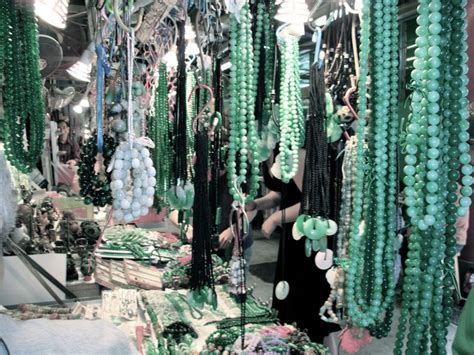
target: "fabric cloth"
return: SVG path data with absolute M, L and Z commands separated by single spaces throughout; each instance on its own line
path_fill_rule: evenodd
M 57 320 L 37 319 L 25 321 L 17 321 L 6 315 L 0 315 L 0 336 L 8 348 L 9 354 L 20 355 L 42 354 L 55 355 L 73 354 L 77 355 L 88 354 L 114 355 L 139 354 L 136 350 L 132 348 L 126 334 L 110 323 L 100 320 L 91 321 L 85 320 Z M 0 355 L 8 354 L 0 344 Z
M 460 317 L 458 323 L 457 329 L 452 348 L 453 348 L 453 355 L 472 355 L 474 352 L 474 292 L 471 290 Z
M 80 158 L 80 149 L 78 143 L 74 140 L 69 137 L 68 137 L 64 143 L 63 144 L 59 138 L 58 141 L 58 146 L 59 152 L 63 152 L 65 153 L 59 155 L 59 159 L 61 163 L 65 163 L 70 160 L 73 160 L 78 161 Z
M 282 228 L 274 284 L 274 290 L 279 281 L 285 280 L 289 283 L 290 290 L 286 299 L 278 300 L 274 293 L 272 307 L 277 310 L 280 321 L 289 324 L 296 323 L 299 328 L 307 332 L 312 341 L 322 343 L 325 336 L 332 332 L 341 329 L 336 325 L 322 321 L 319 316 L 319 311 L 329 295 L 330 287 L 325 276 L 326 272 L 317 268 L 314 262 L 314 255 L 309 258 L 305 256 L 304 239 L 297 241 L 292 238 L 292 231 L 293 223 L 285 223 Z M 282 198 L 280 209 L 284 209 L 301 202 L 301 193 L 292 179 L 286 187 L 286 198 Z M 264 176 L 265 185 L 273 191 L 282 192 L 282 181 L 271 177 L 266 170 Z M 331 245 L 331 240 L 328 240 L 328 245 Z

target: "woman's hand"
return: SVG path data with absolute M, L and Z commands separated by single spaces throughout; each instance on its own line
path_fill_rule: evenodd
M 225 249 L 226 248 L 232 243 L 233 239 L 233 236 L 230 227 L 221 232 L 219 236 L 219 245 L 221 249 Z
M 263 235 L 266 239 L 270 239 L 271 236 L 277 227 L 281 226 L 281 214 L 277 211 L 268 217 L 262 225 L 261 232 L 262 230 Z

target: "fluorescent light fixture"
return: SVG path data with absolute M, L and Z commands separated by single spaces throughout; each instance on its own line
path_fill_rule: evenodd
M 83 112 L 83 108 L 80 104 L 76 104 L 78 105 L 73 106 L 73 111 L 78 114 L 82 114 Z
M 95 57 L 95 45 L 92 41 L 83 53 L 78 61 L 72 66 L 67 70 L 68 74 L 77 80 L 86 82 L 90 82 L 91 79 L 90 75 L 92 68 L 92 63 Z
M 307 22 L 310 14 L 308 7 L 305 0 L 283 0 L 280 6 L 276 15 L 275 14 L 275 19 L 281 22 L 286 23 L 298 25 Z
M 35 11 L 36 15 L 44 21 L 53 26 L 61 29 L 65 29 L 66 25 L 68 10 L 69 0 L 35 0 Z

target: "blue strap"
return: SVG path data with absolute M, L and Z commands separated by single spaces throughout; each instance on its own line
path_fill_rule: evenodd
M 317 27 L 314 33 L 313 32 L 312 40 L 315 44 L 315 48 L 313 65 L 317 60 L 318 62 L 318 68 L 320 69 L 322 66 L 323 62 L 321 58 L 320 57 L 320 51 L 322 39 L 322 31 L 320 27 Z
M 110 67 L 106 61 L 106 54 L 105 49 L 102 44 L 98 44 L 96 48 L 97 57 L 96 86 L 96 117 L 97 139 L 97 149 L 99 153 L 103 153 L 103 103 L 104 87 L 105 75 L 108 75 L 110 71 Z

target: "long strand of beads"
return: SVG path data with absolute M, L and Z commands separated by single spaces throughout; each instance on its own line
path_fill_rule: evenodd
M 451 89 L 450 98 L 443 103 L 449 102 L 449 107 L 444 107 L 445 112 L 448 108 L 452 112 L 450 117 L 446 117 L 446 123 L 451 122 L 449 129 L 450 146 L 446 153 L 449 157 L 448 186 L 449 191 L 446 197 L 447 204 L 446 227 L 446 252 L 444 262 L 445 275 L 444 280 L 444 291 L 442 307 L 443 317 L 442 328 L 436 333 L 436 339 L 439 351 L 444 350 L 446 346 L 447 327 L 450 323 L 453 304 L 451 276 L 454 269 L 455 243 L 456 228 L 455 227 L 456 217 L 465 215 L 471 203 L 472 187 L 472 168 L 471 163 L 468 131 L 469 127 L 468 117 L 467 84 L 467 58 L 466 5 L 467 1 L 459 0 L 451 0 L 452 7 L 449 18 L 452 30 L 448 40 L 450 55 L 445 58 L 450 60 L 451 68 L 446 80 L 450 85 Z M 461 186 L 460 192 L 461 197 L 458 201 L 458 195 L 453 191 L 454 184 L 461 178 Z
M 155 194 L 156 198 L 155 202 L 161 201 L 165 201 L 166 197 L 166 192 L 170 187 L 171 165 L 171 161 L 173 154 L 170 139 L 170 135 L 171 125 L 169 119 L 168 92 L 168 82 L 166 66 L 163 62 L 159 67 L 159 76 L 155 92 L 154 115 L 149 121 L 152 128 L 150 135 L 155 144 L 155 148 L 153 151 L 153 160 L 154 166 L 158 167 L 156 175 L 156 179 Z
M 455 249 L 456 218 L 464 214 L 469 206 L 472 182 L 467 129 L 467 82 L 465 16 L 465 2 L 457 0 L 443 2 L 437 1 L 421 1 L 418 10 L 418 22 L 414 69 L 412 73 L 415 91 L 412 97 L 412 114 L 409 118 L 404 174 L 406 202 L 408 207 L 407 212 L 411 219 L 412 227 L 406 264 L 402 310 L 397 337 L 395 353 L 401 354 L 403 349 L 408 317 L 410 328 L 406 350 L 409 353 L 427 352 L 427 344 L 431 342 L 431 353 L 446 354 L 446 337 L 452 309 L 452 277 Z M 465 175 L 461 179 L 461 199 L 458 196 L 459 169 Z M 426 337 L 428 327 L 431 339 Z
M 255 148 L 249 152 L 248 147 L 256 147 L 257 135 L 254 113 L 256 90 L 253 86 L 254 81 L 253 52 L 249 6 L 246 1 L 240 11 L 240 23 L 237 19 L 235 14 L 231 14 L 230 46 L 231 58 L 231 71 L 230 86 L 231 98 L 229 119 L 230 123 L 229 151 L 227 164 L 228 174 L 228 185 L 230 193 L 234 200 L 243 203 L 252 201 L 258 192 L 259 172 L 258 152 Z M 245 201 L 241 201 L 241 185 L 246 181 L 248 167 L 251 171 L 249 186 Z
M 263 110 L 262 115 L 262 124 L 267 125 L 272 116 L 272 93 L 274 81 L 273 79 L 274 71 L 275 43 L 275 31 L 273 21 L 276 9 L 274 1 L 270 1 L 267 14 L 263 16 L 263 25 L 264 47 L 264 70 L 265 74 Z
M 33 169 L 43 149 L 44 133 L 44 105 L 39 64 L 39 51 L 37 37 L 37 23 L 32 8 L 26 5 L 20 5 L 16 10 L 12 2 L 8 2 L 2 10 L 9 15 L 2 19 L 3 36 L 9 38 L 1 45 L 4 49 L 4 75 L 5 79 L 4 100 L 5 119 L 4 132 L 4 137 L 6 156 L 11 163 L 22 172 L 27 173 Z M 30 122 L 27 137 L 26 150 L 24 140 L 27 123 Z
M 371 334 L 379 338 L 387 336 L 390 330 L 393 316 L 393 302 L 395 293 L 394 264 L 394 259 L 395 255 L 394 246 L 397 234 L 396 229 L 397 207 L 396 203 L 398 174 L 397 176 L 398 154 L 397 150 L 399 133 L 398 130 L 399 123 L 398 112 L 398 89 L 399 81 L 398 52 L 398 6 L 396 1 L 392 1 L 384 7 L 384 20 L 389 20 L 384 22 L 384 31 L 391 34 L 390 45 L 385 47 L 384 58 L 390 55 L 391 63 L 387 64 L 386 68 L 390 77 L 389 89 L 391 93 L 389 105 L 388 140 L 388 180 L 388 185 L 386 201 L 387 229 L 387 239 L 385 245 L 384 255 L 383 286 L 385 293 L 382 308 L 385 312 L 385 316 L 383 321 L 378 321 L 370 328 Z
M 388 232 L 388 227 L 395 229 L 396 219 L 396 167 L 389 168 L 389 161 L 396 161 L 397 149 L 398 123 L 388 121 L 395 116 L 398 108 L 398 78 L 396 74 L 398 63 L 395 53 L 398 47 L 398 36 L 392 32 L 397 30 L 397 23 L 392 19 L 397 17 L 397 0 L 377 0 L 371 3 L 364 0 L 362 11 L 361 36 L 361 72 L 359 80 L 359 121 L 356 166 L 356 171 L 349 250 L 349 264 L 346 271 L 346 297 L 348 314 L 353 325 L 365 327 L 370 326 L 374 334 L 383 337 L 390 327 L 394 292 L 394 283 L 393 274 L 395 232 Z M 372 86 L 373 107 L 368 138 L 368 151 L 364 154 L 367 101 L 366 97 L 370 41 L 373 36 L 372 70 L 373 88 Z M 362 199 L 362 190 L 365 183 L 367 192 Z M 360 230 L 362 220 L 366 226 Z M 364 161 L 364 155 L 368 160 L 368 165 Z M 385 312 L 385 320 L 380 319 Z M 373 18 L 373 27 L 371 28 L 371 18 Z
M 300 81 L 299 70 L 299 55 L 298 38 L 290 35 L 285 35 L 278 39 L 279 48 L 281 48 L 282 62 L 280 78 L 280 97 L 279 114 L 280 136 L 280 155 L 281 177 L 283 182 L 288 183 L 295 175 L 298 169 L 298 150 L 302 146 L 304 138 L 304 118 L 302 114 Z

